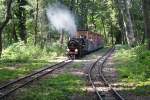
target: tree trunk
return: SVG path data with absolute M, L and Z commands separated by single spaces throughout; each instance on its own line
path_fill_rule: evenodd
M 148 42 L 148 48 L 150 51 L 150 0 L 143 0 L 144 16 L 145 26 L 145 31 Z
M 2 34 L 3 30 L 9 21 L 11 17 L 11 8 L 12 0 L 6 0 L 7 4 L 7 9 L 6 7 L 7 11 L 6 9 L 6 15 L 5 20 L 1 23 L 0 24 L 0 56 L 1 58 L 2 51 L 2 47 L 3 49 L 2 44 Z
M 35 26 L 35 38 L 34 45 L 38 44 L 37 43 L 37 39 L 38 27 L 38 21 L 39 9 L 39 2 L 38 1 L 40 0 L 36 0 L 37 4 L 36 5 L 36 13 Z
M 112 30 L 110 32 L 112 40 L 111 41 L 113 46 L 114 44 L 114 39 L 113 28 L 112 23 L 111 21 L 111 25 L 110 28 L 111 26 L 110 30 Z
M 115 44 L 121 44 L 123 40 L 123 37 L 121 31 L 119 32 L 121 33 L 116 33 L 118 34 L 114 37 L 116 38 Z
M 18 42 L 18 38 L 16 32 L 15 22 L 14 24 L 13 22 L 13 26 L 12 37 L 15 42 Z
M 145 42 L 146 35 L 145 37 L 146 32 L 144 31 L 142 38 L 141 44 L 144 44 Z
M 24 43 L 27 43 L 27 38 L 26 25 L 26 12 L 24 7 L 22 7 L 26 5 L 26 0 L 18 0 L 18 14 L 17 15 L 19 16 L 17 16 L 19 20 L 19 34 L 22 41 L 24 41 Z
M 130 1 L 127 0 L 118 0 L 117 3 L 118 1 L 119 8 L 122 16 L 124 28 L 126 36 L 126 39 L 129 46 L 134 46 L 135 44 L 135 39 L 134 35 L 133 26 L 130 13 L 129 8 L 128 2 Z
M 103 28 L 104 34 L 105 43 L 107 43 L 107 39 L 105 26 L 104 20 L 101 18 Z
M 94 18 L 94 13 L 91 14 L 92 20 L 91 18 L 92 22 L 93 25 L 95 26 L 91 28 L 94 29 L 94 33 L 96 30 L 96 24 Z
M 60 35 L 60 43 L 62 47 L 64 43 L 64 32 L 62 30 L 62 33 Z
M 116 0 L 117 6 L 118 6 L 119 16 L 118 23 L 119 21 L 119 26 L 121 30 L 120 29 L 121 34 L 120 32 L 121 36 L 121 43 L 124 44 L 125 44 L 126 40 L 125 42 L 125 35 L 127 31 L 125 20 L 123 11 L 121 3 L 119 0 Z M 118 39 L 118 36 L 115 38 Z M 120 38 L 120 37 L 119 36 L 119 38 Z M 118 40 L 117 39 L 117 41 L 118 41 Z
M 127 29 L 128 32 L 127 37 L 127 41 L 129 45 L 130 46 L 134 46 L 135 44 L 135 40 L 134 33 L 133 26 L 130 13 L 129 9 L 128 5 L 129 7 L 128 3 L 129 1 L 128 0 L 124 0 L 125 8 L 126 17 Z

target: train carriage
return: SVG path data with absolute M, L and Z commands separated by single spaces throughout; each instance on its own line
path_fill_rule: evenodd
M 104 44 L 103 39 L 101 35 L 93 32 L 85 31 L 79 31 L 76 33 L 76 37 L 71 39 L 68 41 L 68 45 L 67 54 L 69 58 L 73 59 L 81 57 L 86 54 L 90 52 L 94 51 L 104 46 Z

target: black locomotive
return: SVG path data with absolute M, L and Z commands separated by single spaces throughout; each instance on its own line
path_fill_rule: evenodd
M 99 48 L 103 47 L 104 44 L 102 38 L 98 34 L 90 32 L 80 32 L 76 33 L 78 34 L 76 38 L 73 38 L 68 41 L 67 48 L 68 46 L 67 51 L 67 53 L 68 57 L 72 59 L 79 58 L 87 54 L 88 53 L 92 52 L 99 49 Z

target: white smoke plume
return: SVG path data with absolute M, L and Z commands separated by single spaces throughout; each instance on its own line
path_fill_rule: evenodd
M 71 38 L 74 37 L 77 30 L 76 29 L 75 19 L 73 15 L 64 5 L 58 4 L 52 4 L 54 5 L 50 5 L 47 10 L 47 16 L 50 22 L 50 23 L 53 27 L 54 28 L 59 32 L 61 33 L 63 30 L 69 33 L 69 35 Z

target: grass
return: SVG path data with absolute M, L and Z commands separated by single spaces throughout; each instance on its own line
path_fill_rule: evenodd
M 47 64 L 52 64 L 56 63 L 54 62 L 49 63 L 49 61 L 49 60 L 54 59 L 58 56 L 63 56 L 64 52 L 63 48 L 59 48 L 61 47 L 56 43 L 52 44 L 52 46 L 48 48 L 41 49 L 40 47 L 29 44 L 24 44 L 24 42 L 19 42 L 11 45 L 4 50 L 3 51 L 2 56 L 0 60 L 0 82 L 5 81 L 11 79 L 15 79 L 15 78 L 23 76 L 30 73 L 35 70 L 40 68 Z
M 1 63 L 0 66 L 0 80 L 1 82 L 7 80 L 11 79 L 15 79 L 15 78 L 23 76 L 30 73 L 35 70 L 40 68 L 47 64 L 49 62 L 42 62 L 38 61 L 40 62 L 32 62 L 28 63 L 30 62 L 20 63 L 16 62 L 15 64 L 15 62 L 9 63 Z
M 82 79 L 81 78 L 77 76 L 76 76 L 66 73 L 67 74 L 62 74 L 52 78 L 49 78 L 39 83 L 39 85 L 35 86 L 34 87 L 34 88 L 25 89 L 27 90 L 23 92 L 20 94 L 24 94 L 22 96 L 18 96 L 16 100 L 69 100 L 69 97 L 76 93 L 79 93 L 84 95 L 84 93 L 81 89 L 81 86 L 84 86 L 85 82 L 80 80 Z
M 71 67 L 76 68 L 81 68 L 83 64 L 82 62 L 78 62 L 77 64 L 77 62 L 71 65 L 73 66 Z
M 120 79 L 127 87 L 130 84 L 134 84 L 133 88 L 128 90 L 129 91 L 138 95 L 147 95 L 149 93 L 150 87 L 150 51 L 149 51 L 144 47 L 146 46 L 138 46 L 134 48 L 128 48 L 124 46 L 117 46 L 117 51 L 115 55 L 115 60 L 117 63 L 117 69 L 120 75 Z

